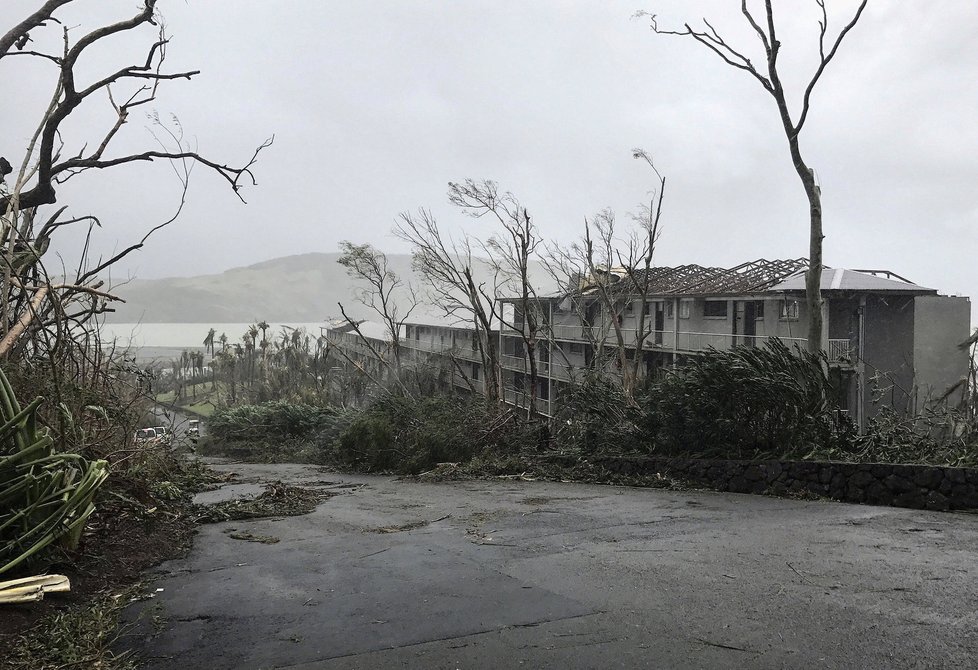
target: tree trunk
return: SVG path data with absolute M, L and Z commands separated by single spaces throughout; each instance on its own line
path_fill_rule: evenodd
M 822 230 L 822 212 L 820 196 L 820 189 L 816 184 L 813 170 L 809 168 L 801 157 L 797 134 L 788 133 L 789 146 L 794 166 L 804 187 L 810 206 L 810 233 L 809 266 L 806 276 L 806 303 L 809 314 L 807 341 L 807 350 L 815 354 L 822 350 L 822 332 L 823 326 L 820 284 L 822 269 L 822 249 L 824 236 Z
M 807 347 L 810 352 L 817 353 L 822 350 L 822 332 L 823 328 L 822 309 L 822 300 L 820 290 L 820 283 L 822 272 L 822 248 L 823 244 L 822 217 L 820 197 L 813 178 L 810 185 L 806 184 L 810 205 L 810 238 L 809 269 L 806 278 L 806 298 L 809 314 L 809 322 Z

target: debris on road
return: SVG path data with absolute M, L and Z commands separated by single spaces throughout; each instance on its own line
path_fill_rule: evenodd
M 263 493 L 255 498 L 230 500 L 210 505 L 198 505 L 198 514 L 194 520 L 203 523 L 214 523 L 233 520 L 240 520 L 280 516 L 299 516 L 312 512 L 318 504 L 336 494 L 327 491 L 310 489 L 289 485 L 279 481 L 268 483 Z
M 437 522 L 450 518 L 451 515 L 446 515 L 437 519 L 429 520 L 422 520 L 414 522 L 410 522 L 405 524 L 382 527 L 374 529 L 365 529 L 365 532 L 369 532 L 382 534 L 386 534 L 409 531 L 424 527 Z
M 265 544 L 274 544 L 279 542 L 280 538 L 274 536 L 264 535 L 255 535 L 249 532 L 243 531 L 237 531 L 237 529 L 227 529 L 225 532 L 230 538 L 240 540 L 260 543 Z

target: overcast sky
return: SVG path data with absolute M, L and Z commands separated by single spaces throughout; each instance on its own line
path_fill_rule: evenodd
M 654 35 L 635 10 L 653 11 L 669 27 L 703 16 L 761 60 L 735 3 L 668 0 L 416 2 L 259 0 L 159 0 L 171 36 L 170 69 L 201 69 L 199 77 L 164 85 L 154 107 L 165 120 L 174 115 L 202 153 L 223 162 L 242 163 L 272 133 L 276 140 L 254 169 L 260 185 L 245 190 L 243 206 L 217 176 L 197 168 L 182 217 L 115 272 L 147 278 L 208 273 L 288 254 L 334 250 L 341 239 L 370 243 L 389 251 L 407 251 L 389 232 L 397 212 L 428 206 L 447 227 L 484 234 L 489 223 L 467 220 L 445 202 L 447 181 L 489 177 L 524 201 L 545 237 L 567 242 L 580 235 L 583 217 L 612 206 L 622 219 L 646 198 L 653 181 L 647 167 L 630 157 L 633 146 L 647 149 L 668 179 L 658 263 L 732 266 L 749 259 L 807 256 L 807 201 L 791 165 L 772 99 L 753 79 L 726 66 L 692 41 Z M 827 266 L 888 269 L 948 293 L 978 294 L 978 54 L 973 41 L 978 4 L 962 0 L 919 3 L 873 0 L 816 90 L 802 140 L 803 154 L 822 182 Z M 59 203 L 102 218 L 95 247 L 106 254 L 167 217 L 179 188 L 171 170 L 160 164 L 89 173 L 62 187 Z M 0 63 L 7 104 L 0 106 L 0 154 L 18 160 L 53 86 L 52 65 L 11 58 Z M 795 101 L 818 56 L 815 1 L 778 1 L 785 70 Z M 152 31 L 107 43 L 84 62 L 85 78 L 143 59 Z M 97 141 L 112 120 L 106 100 L 98 99 L 65 128 L 66 152 Z M 133 0 L 78 0 L 65 21 L 77 31 L 134 13 Z M 153 145 L 145 117 L 132 117 L 113 154 Z M 836 30 L 857 4 L 854 0 L 827 0 Z M 37 2 L 5 1 L 4 25 L 25 16 Z M 67 257 L 76 252 L 82 237 L 66 233 L 59 247 Z

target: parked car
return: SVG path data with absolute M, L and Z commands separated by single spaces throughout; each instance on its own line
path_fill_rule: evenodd
M 155 428 L 143 428 L 136 431 L 134 438 L 136 442 L 146 442 L 158 440 L 159 436 Z
M 200 420 L 196 419 L 191 419 L 188 423 L 187 435 L 191 440 L 195 442 L 199 439 L 200 433 Z

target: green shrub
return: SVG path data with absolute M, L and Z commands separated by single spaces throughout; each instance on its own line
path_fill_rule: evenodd
M 652 438 L 654 451 L 661 454 L 729 458 L 803 458 L 814 450 L 835 448 L 852 442 L 853 430 L 848 421 L 841 420 L 833 402 L 838 393 L 828 372 L 825 356 L 790 349 L 777 339 L 764 348 L 739 348 L 728 351 L 713 351 L 701 356 L 691 357 L 685 365 L 670 372 L 660 381 L 650 386 L 641 401 L 644 411 L 641 430 Z
M 487 405 L 482 398 L 446 393 L 419 398 L 389 393 L 378 398 L 347 426 L 336 442 L 334 455 L 340 462 L 369 471 L 392 470 L 404 473 L 418 473 L 444 462 L 464 462 L 483 452 L 503 453 L 535 447 L 539 438 L 539 425 L 518 423 L 511 414 Z
M 397 459 L 392 449 L 394 438 L 390 422 L 387 417 L 371 412 L 365 412 L 351 422 L 338 438 L 335 453 L 338 459 L 347 464 L 370 471 L 390 469 Z
M 554 420 L 554 433 L 558 447 L 579 450 L 589 454 L 602 453 L 614 454 L 633 450 L 641 447 L 647 440 L 640 427 L 644 422 L 644 411 L 634 402 L 628 399 L 620 383 L 598 375 L 590 375 L 579 382 L 562 387 L 556 402 L 557 411 Z
M 296 404 L 284 401 L 271 401 L 255 405 L 243 405 L 218 410 L 207 422 L 207 428 L 210 435 L 217 439 L 232 441 L 275 439 L 309 436 L 333 421 L 342 410 L 330 407 L 319 407 L 303 404 Z
M 76 454 L 58 452 L 49 430 L 38 425 L 36 413 L 42 401 L 40 396 L 22 408 L 4 372 L 0 369 L 0 574 L 9 571 L 24 563 L 38 559 L 49 545 L 59 543 L 70 549 L 77 548 L 87 519 L 95 509 L 94 500 L 99 488 L 108 477 L 108 463 L 103 460 L 89 461 Z

